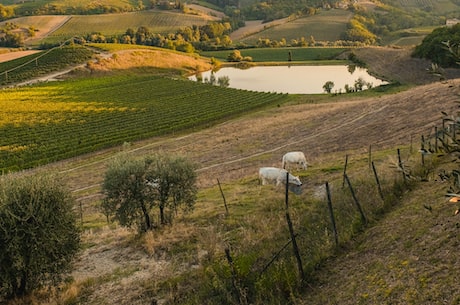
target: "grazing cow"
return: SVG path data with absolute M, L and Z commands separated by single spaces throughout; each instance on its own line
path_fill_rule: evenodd
M 282 168 L 284 169 L 292 167 L 290 166 L 294 164 L 295 164 L 297 170 L 300 166 L 300 168 L 306 170 L 308 164 L 305 157 L 304 153 L 299 151 L 295 151 L 297 152 L 289 152 L 285 154 L 282 158 Z
M 288 183 L 292 185 L 299 186 L 303 185 L 298 176 L 293 175 L 289 173 L 284 169 L 272 167 L 263 167 L 259 169 L 259 177 L 261 181 L 262 185 L 271 184 L 279 185 L 282 184 L 286 184 L 286 178 L 288 175 Z

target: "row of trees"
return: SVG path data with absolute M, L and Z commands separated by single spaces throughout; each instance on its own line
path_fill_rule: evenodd
M 373 83 L 367 82 L 361 77 L 360 77 L 355 81 L 353 86 L 346 84 L 344 88 L 344 89 L 346 93 L 357 92 L 364 90 L 364 88 L 370 89 L 373 87 Z M 333 81 L 327 81 L 322 87 L 325 92 L 331 94 L 335 84 Z M 341 89 L 337 89 L 339 90 L 336 90 L 337 93 L 341 93 Z
M 70 193 L 57 176 L 40 174 L 30 175 L 11 175 L 0 176 L 0 301 L 11 298 L 24 296 L 43 287 L 57 287 L 72 268 L 72 263 L 80 247 L 80 233 L 74 208 L 75 202 Z M 172 218 L 180 206 L 187 210 L 193 208 L 196 198 L 196 175 L 193 164 L 183 157 L 167 155 L 158 155 L 136 159 L 123 154 L 110 163 L 105 176 L 103 187 L 105 198 L 100 207 L 109 220 L 116 220 L 123 226 L 137 228 L 140 233 L 172 222 Z M 160 221 L 155 225 L 152 218 L 157 210 Z
M 171 49 L 190 53 L 197 49 L 203 50 L 221 48 L 227 48 L 233 43 L 229 36 L 232 29 L 231 23 L 225 22 L 214 22 L 205 25 L 199 26 L 186 27 L 173 34 L 163 34 L 155 33 L 145 26 L 140 27 L 136 30 L 130 28 L 122 35 L 115 37 L 106 37 L 99 33 L 93 33 L 81 38 L 83 42 L 110 43 L 119 43 L 145 45 Z

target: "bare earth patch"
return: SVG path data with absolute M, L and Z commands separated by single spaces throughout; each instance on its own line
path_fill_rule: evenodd
M 19 58 L 40 52 L 41 51 L 35 50 L 27 50 L 25 51 L 13 51 L 5 53 L 0 53 L 0 63 L 3 62 L 5 62 Z

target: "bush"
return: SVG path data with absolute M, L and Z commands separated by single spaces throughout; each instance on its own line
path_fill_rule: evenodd
M 51 176 L 37 175 L 33 176 L 4 176 L 0 180 L 0 298 L 8 298 L 26 295 L 38 288 L 45 286 L 56 286 L 62 279 L 62 275 L 70 270 L 72 261 L 79 247 L 80 238 L 75 216 L 72 210 L 73 202 L 71 195 L 61 186 L 56 178 Z

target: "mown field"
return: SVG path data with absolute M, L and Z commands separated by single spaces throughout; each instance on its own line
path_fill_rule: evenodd
M 289 44 L 294 38 L 298 40 L 303 37 L 309 40 L 311 36 L 317 41 L 335 41 L 341 39 L 341 34 L 345 32 L 347 28 L 347 24 L 353 14 L 348 11 L 335 9 L 333 10 L 322 10 L 317 15 L 299 18 L 294 20 L 277 26 L 269 27 L 264 30 L 244 38 L 239 41 L 249 44 L 256 44 L 259 39 L 267 39 L 280 41 L 283 37 Z
M 299 61 L 306 62 L 311 61 L 334 60 L 341 54 L 350 49 L 346 48 L 310 48 L 289 47 L 285 48 L 264 48 L 242 49 L 240 51 L 243 57 L 250 56 L 254 62 L 288 62 L 289 57 L 289 53 L 291 51 L 292 61 Z M 200 55 L 208 57 L 213 57 L 222 61 L 227 61 L 228 56 L 233 51 L 227 50 L 222 51 L 206 51 L 200 52 Z
M 91 78 L 62 82 L 43 84 L 37 86 L 4 90 L 0 92 L 0 129 L 3 136 L 0 140 L 0 170 L 4 171 L 24 169 L 120 144 L 126 141 L 132 141 L 204 126 L 256 108 L 283 102 L 287 99 L 287 95 L 252 92 L 224 88 L 183 80 L 176 80 L 151 76 L 112 76 L 114 77 Z

